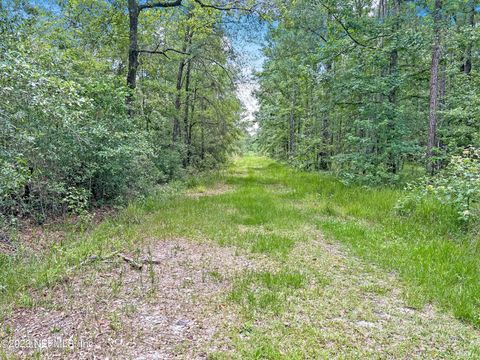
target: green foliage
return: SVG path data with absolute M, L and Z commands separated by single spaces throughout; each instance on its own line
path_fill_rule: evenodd
M 68 210 L 79 215 L 84 214 L 87 209 L 89 201 L 89 192 L 84 189 L 68 188 L 66 195 L 63 200 L 67 206 Z
M 241 111 L 230 76 L 233 65 L 228 64 L 229 50 L 224 46 L 220 12 L 209 9 L 192 8 L 191 15 L 172 9 L 145 11 L 141 17 L 140 46 L 144 49 L 153 49 L 185 41 L 186 31 L 192 31 L 190 55 L 172 53 L 167 56 L 142 54 L 140 72 L 132 106 L 133 115 L 127 111 L 126 98 L 129 91 L 125 85 L 128 50 L 128 15 L 125 3 L 94 0 L 60 2 L 54 6 L 33 2 L 4 1 L 0 9 L 2 37 L 0 60 L 0 166 L 0 227 L 12 225 L 21 217 L 31 217 L 42 223 L 47 217 L 70 213 L 85 213 L 90 207 L 110 203 L 124 203 L 129 199 L 143 195 L 154 186 L 199 170 L 213 169 L 224 163 L 238 136 L 237 122 Z M 179 63 L 189 64 L 190 89 L 186 88 L 186 71 L 178 75 Z M 173 142 L 172 125 L 174 120 L 180 121 L 181 135 Z M 181 76 L 181 88 L 177 89 L 177 76 Z M 172 25 L 170 15 L 176 19 Z
M 260 149 L 275 158 L 286 161 L 299 168 L 314 170 L 332 170 L 347 182 L 373 185 L 398 183 L 403 180 L 402 172 L 405 164 L 424 166 L 429 125 L 428 117 L 431 56 L 433 2 L 421 3 L 389 0 L 380 2 L 324 1 L 315 3 L 305 0 L 299 0 L 287 6 L 281 1 L 277 2 L 276 23 L 270 29 L 268 45 L 264 51 L 267 60 L 263 69 L 259 74 L 260 88 L 258 92 L 261 106 L 258 116 L 260 130 L 256 140 Z M 442 28 L 442 60 L 438 78 L 439 85 L 437 146 L 434 150 L 434 162 L 439 169 L 449 163 L 451 156 L 460 155 L 468 145 L 480 146 L 480 123 L 478 85 L 480 80 L 478 48 L 480 44 L 480 34 L 476 25 L 478 11 L 472 9 L 472 2 L 450 1 L 444 5 Z M 469 56 L 473 69 L 467 75 L 464 66 Z M 468 20 L 473 10 L 474 25 Z
M 396 207 L 400 214 L 409 214 L 415 211 L 416 207 L 427 199 L 432 198 L 445 206 L 453 207 L 457 213 L 460 220 L 466 223 L 477 224 L 480 220 L 480 150 L 475 148 L 469 148 L 464 151 L 462 156 L 453 156 L 447 167 L 434 177 L 426 180 L 422 184 L 408 187 L 410 194 L 403 199 L 399 201 Z
M 6 121 L 2 123 L 2 139 L 3 143 L 1 179 L 3 183 L 0 204 L 2 215 L 18 217 L 31 214 L 42 222 L 46 216 L 76 209 L 70 209 L 72 194 L 81 195 L 82 209 L 86 210 L 91 204 L 114 199 L 143 190 L 155 179 L 152 149 L 134 123 L 127 117 L 123 108 L 125 91 L 112 79 L 69 79 L 76 76 L 69 67 L 67 60 L 59 59 L 56 70 L 47 70 L 37 61 L 33 61 L 31 52 L 8 51 L 1 56 L 0 75 L 2 82 L 0 94 L 4 100 L 2 108 Z M 58 75 L 63 70 L 63 77 Z

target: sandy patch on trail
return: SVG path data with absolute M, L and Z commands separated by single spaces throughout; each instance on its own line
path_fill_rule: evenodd
M 134 358 L 139 359 L 206 358 L 208 352 L 228 349 L 227 340 L 215 337 L 217 333 L 236 320 L 236 315 L 228 312 L 221 299 L 230 287 L 232 278 L 241 271 L 254 270 L 254 264 L 246 258 L 235 255 L 234 250 L 209 244 L 200 244 L 181 239 L 166 241 L 158 241 L 141 255 L 160 261 L 155 265 L 145 265 L 142 271 L 133 270 L 130 265 L 117 258 L 112 264 L 102 263 L 97 270 L 91 269 L 86 273 L 38 296 L 37 302 L 43 296 L 50 299 L 44 306 L 26 310 L 17 310 L 3 325 L 4 333 L 11 333 L 0 341 L 6 352 L 23 358 L 37 351 L 45 358 L 73 359 L 90 358 Z

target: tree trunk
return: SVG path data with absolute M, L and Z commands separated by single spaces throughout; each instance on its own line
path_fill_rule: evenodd
M 191 65 L 191 59 L 187 60 L 187 65 L 185 79 L 185 97 L 183 127 L 184 125 L 184 144 L 186 148 L 187 152 L 183 160 L 183 165 L 185 169 L 188 165 L 189 140 L 189 122 L 190 100 L 190 87 Z
M 187 165 L 191 163 L 192 155 L 192 148 L 193 128 L 196 123 L 196 122 L 192 121 L 194 120 L 195 108 L 197 97 L 197 89 L 196 86 L 193 92 L 193 99 L 191 102 L 191 106 L 190 117 L 188 133 L 187 150 Z
M 318 155 L 319 157 L 318 166 L 320 170 L 328 170 L 330 167 L 330 162 L 331 152 L 329 149 L 332 139 L 332 135 L 330 131 L 330 115 L 328 110 L 324 112 L 322 121 L 321 134 L 322 141 L 321 145 L 321 149 Z M 332 69 L 332 65 L 329 61 L 325 65 L 325 70 L 328 74 Z M 330 95 L 327 90 L 326 95 L 326 102 L 330 104 Z
M 200 98 L 200 113 L 199 117 L 200 127 L 200 143 L 201 141 L 200 148 L 200 154 L 201 160 L 205 160 L 205 150 L 206 152 L 205 145 L 205 117 L 204 119 L 206 107 L 205 103 L 203 98 Z
M 176 89 L 175 110 L 175 114 L 173 118 L 173 123 L 172 140 L 173 144 L 176 144 L 178 140 L 181 135 L 180 120 L 179 120 L 181 105 L 181 95 L 183 84 L 183 73 L 185 65 L 185 60 L 181 59 L 179 63 L 177 75 Z
M 291 109 L 290 115 L 289 144 L 289 158 L 293 158 L 295 154 L 295 118 L 293 109 Z
M 129 24 L 129 53 L 128 64 L 127 85 L 129 89 L 129 92 L 126 98 L 126 102 L 128 114 L 131 118 L 134 114 L 133 107 L 134 94 L 136 87 L 136 82 L 138 66 L 138 26 L 139 8 L 136 0 L 128 0 Z
M 472 68 L 472 52 L 473 46 L 472 41 L 469 41 L 465 52 L 465 60 L 463 66 L 463 71 L 466 75 L 470 75 Z M 475 26 L 475 1 L 473 0 L 469 0 L 468 7 L 469 5 L 468 14 L 468 23 L 472 30 Z
M 175 115 L 173 119 L 173 125 L 172 140 L 174 145 L 178 141 L 181 136 L 180 114 L 181 106 L 181 102 L 183 82 L 183 77 L 185 66 L 188 61 L 182 58 L 179 63 L 177 75 L 176 90 L 175 111 Z M 189 27 L 185 31 L 185 35 L 182 50 L 183 53 L 186 53 L 191 42 L 191 35 Z
M 289 141 L 288 145 L 289 149 L 289 155 L 288 153 L 289 158 L 293 158 L 295 155 L 295 128 L 295 105 L 296 101 L 295 98 L 295 94 L 293 94 L 291 107 L 289 123 Z
M 437 134 L 437 120 L 438 98 L 439 93 L 438 89 L 439 67 L 441 55 L 441 22 L 442 0 L 435 0 L 434 29 L 434 41 L 432 49 L 432 60 L 431 67 L 430 88 L 429 115 L 429 126 L 427 152 L 427 169 L 429 173 L 433 175 L 435 171 L 434 150 L 436 148 Z
M 398 83 L 396 84 L 398 73 L 398 53 L 397 44 L 395 44 L 395 48 L 390 53 L 389 74 L 394 83 L 391 88 L 388 95 L 388 99 L 390 107 L 389 111 L 388 132 L 389 130 L 388 139 L 389 144 L 388 157 L 388 169 L 394 174 L 396 174 L 398 170 L 397 157 L 392 148 L 392 143 L 394 140 L 396 135 L 395 133 L 397 116 L 396 115 Z M 392 9 L 392 15 L 394 18 L 394 30 L 397 34 L 400 29 L 400 17 L 399 19 L 401 4 L 401 0 L 395 0 Z

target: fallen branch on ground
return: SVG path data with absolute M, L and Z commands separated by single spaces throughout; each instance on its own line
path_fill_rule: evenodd
M 157 265 L 161 264 L 161 260 L 149 259 L 147 258 L 135 259 L 122 253 L 114 252 L 105 256 L 92 255 L 80 263 L 79 266 L 83 266 L 97 261 L 101 261 L 104 262 L 109 260 L 116 256 L 120 257 L 122 259 L 126 262 L 133 268 L 137 270 L 142 270 L 144 265 Z

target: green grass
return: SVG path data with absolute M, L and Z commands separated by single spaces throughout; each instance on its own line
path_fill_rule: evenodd
M 240 278 L 234 284 L 233 289 L 228 298 L 241 305 L 243 312 L 247 319 L 253 320 L 258 312 L 271 312 L 276 315 L 283 311 L 287 296 L 292 294 L 292 289 L 298 289 L 304 286 L 305 282 L 305 277 L 302 273 L 292 270 L 283 269 L 282 271 L 275 273 L 266 271 L 249 273 Z
M 478 238 L 465 233 L 453 210 L 434 202 L 425 202 L 411 216 L 403 217 L 396 214 L 394 207 L 398 199 L 404 195 L 404 191 L 384 188 L 369 189 L 358 186 L 346 186 L 328 174 L 318 174 L 295 171 L 272 161 L 253 157 L 242 159 L 237 165 L 236 172 L 245 172 L 249 176 L 229 178 L 230 183 L 242 186 L 243 192 L 229 195 L 232 202 L 250 216 L 242 223 L 284 228 L 298 227 L 306 223 L 313 223 L 327 235 L 346 244 L 358 255 L 391 271 L 396 271 L 413 289 L 405 295 L 412 306 L 420 306 L 428 302 L 435 302 L 445 309 L 453 311 L 454 315 L 475 325 L 480 326 L 480 255 Z M 283 241 L 273 238 L 261 240 L 253 246 L 253 250 L 277 251 L 281 243 L 284 251 L 293 246 L 294 240 Z M 260 191 L 261 185 L 281 185 L 292 190 L 288 192 L 277 191 L 273 196 Z M 243 196 L 241 207 L 238 201 L 238 195 Z M 292 203 L 300 205 L 292 209 Z
M 315 260 L 291 256 L 298 244 L 308 246 L 319 230 L 330 239 L 345 244 L 353 253 L 388 272 L 396 272 L 407 285 L 403 296 L 411 307 L 420 307 L 431 302 L 478 327 L 480 323 L 480 252 L 477 238 L 463 232 L 454 211 L 433 202 L 424 202 L 410 217 L 399 217 L 394 210 L 395 203 L 404 194 L 401 190 L 345 186 L 329 174 L 307 173 L 294 170 L 266 158 L 248 156 L 237 160 L 234 165 L 222 175 L 191 179 L 187 187 L 200 195 L 219 182 L 227 184 L 227 190 L 211 196 L 190 196 L 183 191 L 184 187 L 168 187 L 146 199 L 132 204 L 117 216 L 106 221 L 90 232 L 81 234 L 71 231 L 63 242 L 52 246 L 42 255 L 23 251 L 14 256 L 0 256 L 0 305 L 5 312 L 12 305 L 30 307 L 39 304 L 33 292 L 48 288 L 81 269 L 81 262 L 93 254 L 105 255 L 117 250 L 136 250 L 143 243 L 152 239 L 187 238 L 196 241 L 212 240 L 221 245 L 237 247 L 241 251 L 265 258 L 275 263 L 276 269 L 262 269 L 249 271 L 236 279 L 228 299 L 240 308 L 245 320 L 243 331 L 255 333 L 255 341 L 239 349 L 243 358 L 264 358 L 260 354 L 271 354 L 265 358 L 304 358 L 305 354 L 294 347 L 279 354 L 276 340 L 267 340 L 269 335 L 253 324 L 260 318 L 273 320 L 272 328 L 279 333 L 286 331 L 283 323 L 275 325 L 275 319 L 292 311 L 292 304 L 303 298 L 322 299 L 323 288 L 334 283 L 326 275 L 315 270 L 311 265 Z M 311 342 L 320 335 L 315 327 L 305 327 L 297 336 Z M 361 291 L 380 295 L 389 291 L 380 285 L 357 285 Z M 343 342 L 340 333 L 325 341 Z M 321 358 L 327 352 L 311 354 Z

